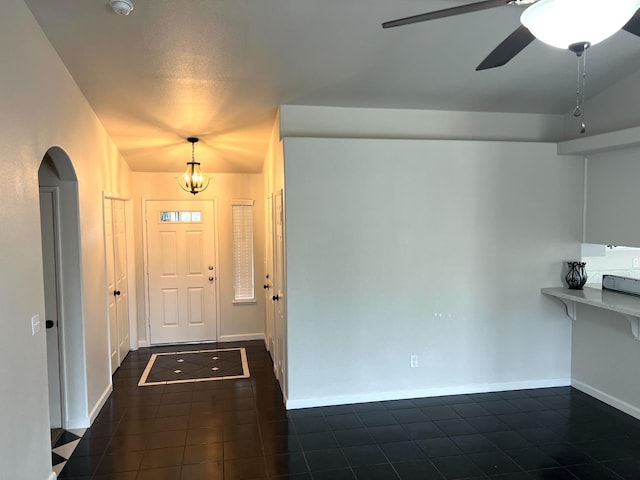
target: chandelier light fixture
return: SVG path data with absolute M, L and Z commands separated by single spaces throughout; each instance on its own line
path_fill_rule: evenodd
M 210 178 L 203 176 L 200 166 L 200 163 L 195 161 L 195 144 L 200 140 L 196 137 L 190 137 L 186 139 L 192 144 L 192 152 L 191 161 L 187 163 L 187 168 L 184 174 L 178 178 L 178 182 L 182 189 L 194 195 L 203 191 L 209 186 Z
M 521 16 L 521 22 L 536 38 L 549 45 L 559 48 L 575 51 L 574 45 L 582 46 L 582 51 L 589 46 L 592 46 L 608 38 L 620 30 L 633 16 L 640 7 L 640 0 L 540 0 L 527 8 Z

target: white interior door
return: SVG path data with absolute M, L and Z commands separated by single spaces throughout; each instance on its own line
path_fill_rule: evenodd
M 41 226 L 43 267 L 43 276 L 45 295 L 46 336 L 48 381 L 50 420 L 51 428 L 62 428 L 62 404 L 59 337 L 59 283 L 58 268 L 59 262 L 57 237 L 57 188 L 41 188 L 40 195 Z
M 214 202 L 204 201 L 146 201 L 146 209 L 150 344 L 215 341 L 217 328 L 215 247 L 214 240 Z
M 106 198 L 104 204 L 107 275 L 107 299 L 109 319 L 110 353 L 111 372 L 114 373 L 129 352 L 130 342 L 129 306 L 126 240 L 125 201 Z
M 274 261 L 275 273 L 273 294 L 275 314 L 275 373 L 283 390 L 285 389 L 286 373 L 286 358 L 284 304 L 284 241 L 283 218 L 283 205 L 282 190 L 274 196 L 275 224 L 275 234 L 274 238 L 275 246 L 275 256 Z
M 116 305 L 117 329 L 117 346 L 119 363 L 120 365 L 130 350 L 129 300 L 128 287 L 127 244 L 127 237 L 125 215 L 125 201 L 121 200 L 112 200 L 114 257 L 115 277 L 115 289 L 114 294 Z
M 274 232 L 273 227 L 273 195 L 267 195 L 265 199 L 265 277 L 263 286 L 265 297 L 265 313 L 266 349 L 274 356 L 274 320 L 275 316 L 274 309 L 274 301 L 271 299 L 274 291 L 274 264 L 273 260 L 274 256 L 273 247 L 274 244 L 273 237 Z
M 115 249 L 114 245 L 113 226 L 113 204 L 111 199 L 104 199 L 104 206 L 105 230 L 106 254 L 107 280 L 107 301 L 109 320 L 110 356 L 111 374 L 115 373 L 120 364 L 118 353 L 118 326 L 116 302 L 117 297 L 113 294 L 116 290 L 116 279 L 114 253 Z

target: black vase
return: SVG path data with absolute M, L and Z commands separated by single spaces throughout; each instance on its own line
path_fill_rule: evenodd
M 569 269 L 565 278 L 569 289 L 581 290 L 585 284 L 587 280 L 587 275 L 585 269 L 586 262 L 571 261 L 567 262 Z

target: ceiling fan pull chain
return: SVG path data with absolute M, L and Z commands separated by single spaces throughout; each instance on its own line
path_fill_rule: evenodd
M 586 48 L 578 54 L 578 65 L 576 99 L 576 106 L 573 112 L 574 117 L 582 117 L 582 120 L 580 128 L 580 133 L 585 133 L 586 131 L 585 101 L 586 81 Z
M 573 112 L 573 117 L 580 117 L 582 114 L 582 110 L 580 104 L 581 80 L 581 58 L 577 56 L 577 73 L 576 96 L 576 106 Z
M 586 108 L 585 104 L 586 100 L 586 59 L 587 53 L 586 48 L 583 53 L 581 61 L 582 61 L 582 92 L 581 96 L 582 116 L 582 121 L 580 131 L 581 134 L 584 134 L 586 131 Z

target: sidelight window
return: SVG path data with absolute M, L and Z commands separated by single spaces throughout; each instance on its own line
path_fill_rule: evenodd
M 254 257 L 253 224 L 253 212 L 254 200 L 232 200 L 232 207 L 233 252 L 233 271 L 234 303 L 255 302 L 254 281 Z

